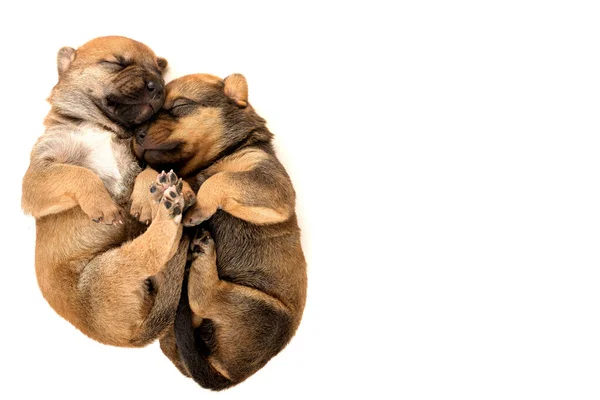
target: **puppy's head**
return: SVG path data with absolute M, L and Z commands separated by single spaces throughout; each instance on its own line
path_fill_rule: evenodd
M 53 90 L 49 100 L 53 107 L 60 113 L 79 120 L 96 122 L 110 127 L 115 124 L 123 128 L 128 128 L 148 120 L 164 103 L 164 82 L 162 74 L 167 65 L 167 60 L 157 57 L 151 49 L 142 43 L 123 37 L 112 36 L 93 39 L 77 49 L 66 47 L 59 50 L 57 58 L 59 81 Z
M 245 77 L 240 74 L 233 74 L 223 80 L 215 76 L 204 74 L 197 74 L 182 77 L 172 81 L 166 87 L 166 98 L 163 108 L 148 124 L 137 129 L 134 144 L 134 151 L 137 157 L 144 160 L 154 168 L 163 169 L 173 168 L 183 177 L 198 171 L 253 136 L 262 135 L 264 140 L 270 140 L 270 133 L 264 129 L 265 121 L 257 115 L 248 102 L 248 88 Z

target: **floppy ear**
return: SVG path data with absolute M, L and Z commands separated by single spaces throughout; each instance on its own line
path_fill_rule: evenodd
M 237 105 L 243 108 L 247 106 L 248 102 L 248 89 L 247 82 L 245 78 L 242 74 L 235 73 L 235 74 L 230 75 L 224 79 L 225 88 L 224 86 L 225 95 L 235 101 Z
M 157 57 L 157 61 L 158 65 L 161 70 L 161 72 L 164 72 L 168 65 L 168 61 L 164 58 L 161 57 Z
M 76 50 L 70 47 L 63 47 L 58 51 L 57 58 L 57 66 L 59 78 L 63 76 L 63 75 L 69 68 L 71 64 L 75 57 Z

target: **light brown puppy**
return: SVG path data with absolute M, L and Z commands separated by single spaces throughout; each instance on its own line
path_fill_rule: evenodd
M 49 98 L 51 109 L 45 120 L 46 131 L 38 140 L 31 153 L 30 166 L 23 179 L 22 208 L 36 218 L 36 273 L 40 289 L 48 302 L 58 313 L 91 338 L 103 343 L 118 346 L 142 346 L 157 338 L 173 320 L 180 294 L 186 255 L 185 241 L 180 245 L 182 227 L 180 221 L 184 203 L 182 194 L 183 186 L 174 174 L 161 174 L 150 194 L 150 185 L 158 178 L 155 171 L 147 170 L 140 174 L 141 169 L 131 151 L 131 127 L 148 119 L 164 102 L 164 84 L 162 73 L 167 64 L 166 60 L 158 57 L 144 44 L 122 37 L 102 37 L 90 41 L 77 49 L 66 47 L 59 51 L 57 59 L 59 79 Z M 133 209 L 144 207 L 151 209 L 154 217 L 149 228 L 120 210 L 129 203 L 133 191 Z
M 288 175 L 276 156 L 271 142 L 272 136 L 265 123 L 248 102 L 248 90 L 245 78 L 237 73 L 223 80 L 214 76 L 198 74 L 183 77 L 168 83 L 165 105 L 148 127 L 137 130 L 134 149 L 137 156 L 156 168 L 174 168 L 197 192 L 197 202 L 184 216 L 184 224 L 188 226 L 203 224 L 192 243 L 193 258 L 173 331 L 161 338 L 161 348 L 183 373 L 190 376 L 203 387 L 220 390 L 241 382 L 261 368 L 289 342 L 299 325 L 305 304 L 307 279 L 306 268 L 295 211 L 295 193 Z

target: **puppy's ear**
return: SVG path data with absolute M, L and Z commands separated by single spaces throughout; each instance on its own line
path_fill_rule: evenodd
M 157 57 L 157 61 L 158 65 L 161 70 L 161 72 L 164 72 L 168 65 L 168 61 L 164 58 L 161 57 Z
M 243 108 L 247 106 L 248 102 L 248 87 L 247 82 L 245 78 L 242 74 L 235 73 L 235 74 L 230 75 L 224 79 L 224 87 L 225 95 L 235 101 L 237 105 Z
M 57 66 L 59 78 L 63 76 L 63 75 L 69 68 L 71 64 L 75 57 L 76 50 L 70 47 L 63 47 L 58 51 L 57 58 Z

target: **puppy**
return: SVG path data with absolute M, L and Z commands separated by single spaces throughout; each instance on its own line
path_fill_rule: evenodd
M 295 212 L 295 193 L 288 175 L 276 156 L 272 144 L 272 134 L 248 102 L 248 90 L 245 78 L 237 73 L 223 80 L 211 75 L 191 75 L 174 80 L 167 85 L 165 104 L 149 125 L 137 130 L 134 145 L 134 153 L 155 168 L 172 168 L 189 183 L 197 193 L 196 203 L 183 217 L 186 226 L 202 225 L 192 243 L 192 261 L 174 328 L 161 339 L 161 349 L 180 370 L 205 388 L 221 390 L 241 382 L 257 371 L 286 346 L 299 326 L 304 307 L 307 287 L 306 265 L 301 246 L 299 229 Z
M 55 311 L 88 336 L 102 343 L 127 347 L 142 346 L 157 338 L 173 321 L 180 295 L 187 250 L 185 242 L 180 245 L 183 185 L 173 173 L 161 174 L 150 190 L 151 183 L 158 177 L 155 171 L 148 170 L 138 175 L 140 168 L 131 150 L 131 127 L 147 120 L 164 103 L 164 84 L 162 73 L 167 64 L 166 60 L 157 56 L 144 44 L 122 37 L 102 37 L 90 41 L 76 50 L 67 46 L 59 50 L 57 60 L 59 79 L 49 98 L 51 109 L 44 122 L 46 129 L 33 148 L 29 167 L 23 179 L 22 209 L 36 218 L 36 249 L 35 262 L 38 284 L 45 298 Z M 120 210 L 128 205 L 133 191 L 133 209 L 150 208 L 154 214 L 153 222 L 148 228 Z

